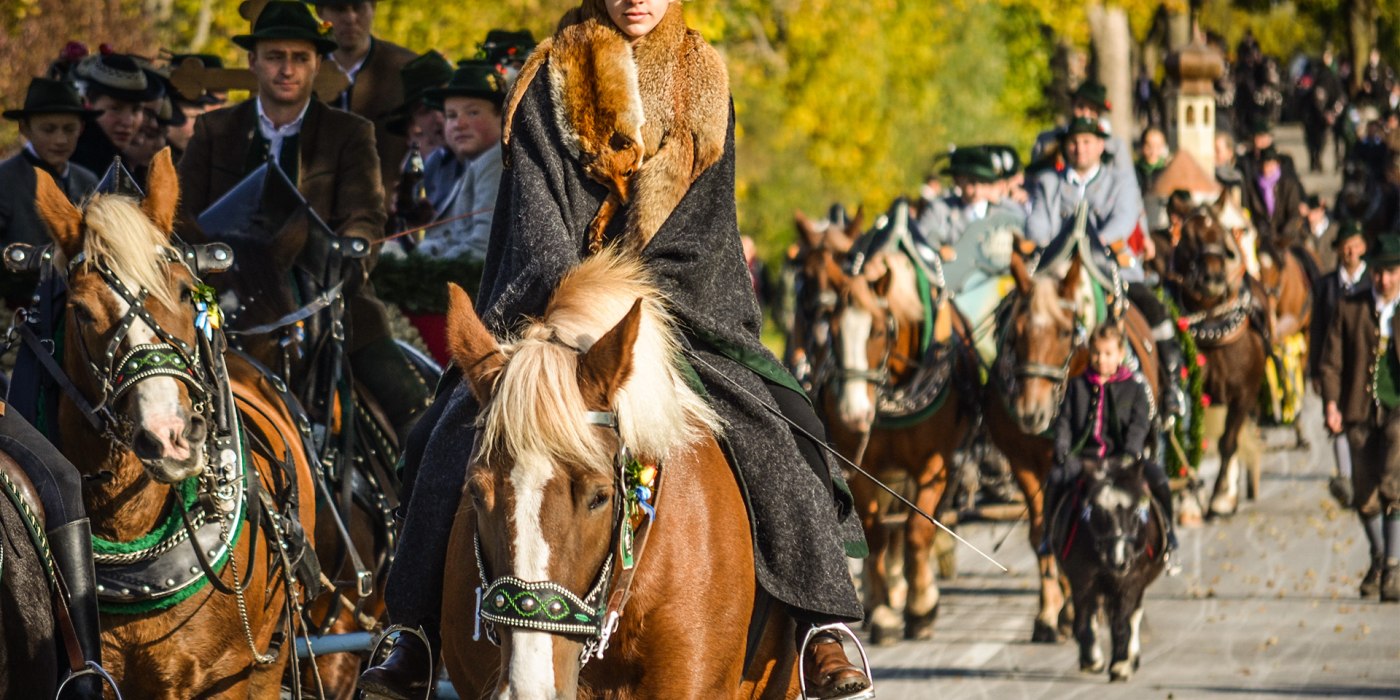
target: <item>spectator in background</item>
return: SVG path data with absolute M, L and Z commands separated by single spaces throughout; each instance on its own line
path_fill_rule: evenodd
M 118 54 L 87 56 L 74 70 L 78 87 L 95 116 L 91 117 L 78 142 L 72 161 L 95 173 L 104 173 L 116 157 L 125 156 L 127 150 L 145 124 L 146 116 L 143 105 L 159 98 L 164 90 L 158 81 L 151 80 L 132 57 Z
M 416 146 L 424 161 L 424 186 L 434 214 L 441 211 L 462 171 L 451 150 L 446 146 L 444 117 L 441 102 L 427 97 L 428 91 L 446 86 L 453 76 L 454 66 L 436 50 L 431 50 L 404 65 L 399 74 L 405 101 L 395 109 L 385 124 L 389 132 L 405 138 L 411 146 Z
M 1259 153 L 1258 170 L 1246 184 L 1244 201 L 1263 240 L 1277 244 L 1295 226 L 1294 221 L 1302 218 L 1300 207 L 1305 197 L 1300 182 L 1286 173 L 1277 150 L 1271 145 Z
M 1156 127 L 1150 127 L 1143 132 L 1139 149 L 1139 154 L 1135 164 L 1135 168 L 1139 189 L 1145 193 L 1150 191 L 1158 178 L 1169 162 L 1170 153 L 1165 135 L 1161 129 Z
M 757 254 L 755 241 L 749 235 L 742 235 L 741 242 L 745 261 L 760 308 L 767 310 L 772 288 L 772 282 L 765 262 Z
M 467 257 L 476 260 L 485 260 L 497 194 L 503 169 L 501 144 L 502 128 L 502 107 L 505 96 L 505 80 L 488 61 L 463 61 L 446 86 L 427 91 L 426 99 L 442 101 L 446 143 L 462 173 L 455 184 L 439 217 L 444 223 L 429 230 L 418 249 L 424 254 L 445 258 Z
M 94 172 L 70 162 L 84 128 L 84 120 L 101 116 L 86 108 L 71 85 L 57 80 L 35 78 L 30 83 L 23 108 L 4 110 L 3 118 L 17 122 L 25 144 L 18 154 L 0 164 L 0 249 L 11 243 L 43 244 L 51 240 L 35 209 L 36 168 L 47 171 L 72 202 L 78 202 L 96 187 L 98 181 Z

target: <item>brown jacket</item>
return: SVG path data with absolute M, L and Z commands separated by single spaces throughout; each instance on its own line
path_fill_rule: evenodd
M 363 118 L 312 100 L 306 112 L 299 136 L 298 188 L 315 212 L 337 233 L 375 240 L 382 236 L 387 218 L 372 125 Z M 199 116 L 189 146 L 179 165 L 181 196 L 177 229 L 196 238 L 202 237 L 195 222 L 197 216 L 247 175 L 258 121 L 256 103 L 252 100 Z M 349 300 L 352 351 L 389 335 L 387 316 L 368 283 L 358 288 Z M 374 255 L 367 261 L 366 268 L 373 268 Z
M 364 119 L 313 100 L 306 111 L 299 138 L 298 188 L 316 213 L 336 232 L 373 240 L 382 236 L 386 219 L 383 186 L 374 175 L 379 169 L 372 125 Z M 257 129 L 257 111 L 255 101 L 251 100 L 202 115 L 196 120 L 195 131 L 178 169 L 181 191 L 180 218 L 182 229 L 193 233 L 195 217 L 248 175 L 249 154 Z
M 407 150 L 405 138 L 390 133 L 386 126 L 391 114 L 403 101 L 403 89 L 400 71 L 403 65 L 417 57 L 414 51 L 376 37 L 372 39 L 371 49 L 353 84 L 348 90 L 350 94 L 349 111 L 373 122 L 378 155 L 380 160 L 381 180 L 385 193 L 391 193 L 397 182 L 401 165 Z M 327 102 L 336 103 L 340 95 L 327 97 Z
M 1374 298 L 1370 284 L 1365 286 L 1340 300 L 1325 340 L 1320 372 L 1322 398 L 1324 402 L 1336 401 L 1345 423 L 1349 425 L 1371 421 L 1374 417 L 1375 402 L 1371 394 L 1372 370 L 1375 364 L 1379 338 Z M 1392 316 L 1392 347 L 1400 338 L 1400 312 Z

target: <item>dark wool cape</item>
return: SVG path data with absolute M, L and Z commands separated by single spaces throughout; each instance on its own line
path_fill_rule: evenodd
M 854 620 L 864 617 L 845 562 L 846 543 L 859 552 L 864 542 L 858 521 L 845 506 L 839 519 L 828 489 L 802 459 L 788 426 L 768 410 L 777 407 L 759 375 L 715 349 L 717 344 L 751 365 L 781 369 L 773 355 L 760 343 L 761 314 L 742 255 L 735 202 L 733 128 L 732 114 L 723 158 L 698 178 L 642 254 L 698 358 L 692 362 L 716 410 L 728 425 L 727 441 L 752 513 L 758 584 L 778 600 L 803 610 Z M 515 115 L 477 307 L 480 317 L 497 337 L 509 337 L 526 317 L 541 315 L 560 278 L 587 255 L 586 229 L 608 192 L 605 187 L 585 177 L 579 163 L 566 150 L 546 70 L 528 88 Z M 465 385 L 455 386 L 438 427 L 424 456 L 458 459 L 469 450 L 476 406 Z M 621 231 L 624 217 L 615 217 L 608 233 Z M 844 483 L 838 483 L 838 494 L 846 495 Z

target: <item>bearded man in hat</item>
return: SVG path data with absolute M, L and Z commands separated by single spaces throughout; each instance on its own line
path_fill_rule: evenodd
M 1000 213 L 1020 221 L 1024 220 L 1024 214 L 1018 207 L 1006 203 L 1002 168 L 998 167 L 1000 154 L 989 147 L 975 146 L 955 149 L 950 155 L 949 164 L 941 172 L 952 177 L 955 190 L 947 196 L 934 200 L 924 209 L 917 222 L 919 230 L 932 244 L 939 246 L 954 246 L 970 224 Z
M 182 195 L 180 205 L 181 231 L 197 234 L 196 216 L 265 162 L 275 163 L 298 188 L 313 210 L 339 235 L 374 240 L 383 234 L 386 218 L 373 125 L 365 119 L 312 99 L 312 88 L 322 56 L 335 48 L 335 42 L 322 34 L 306 6 L 298 2 L 270 1 L 258 18 L 251 34 L 235 36 L 232 41 L 249 51 L 249 65 L 258 82 L 257 96 L 243 103 L 208 113 L 198 119 L 193 137 L 179 168 Z M 429 385 L 392 341 L 385 309 L 366 282 L 348 300 L 350 334 L 349 351 L 356 378 L 375 396 L 402 438 L 430 399 Z M 369 257 L 366 264 L 371 267 L 376 256 Z
M 1339 302 L 1324 341 L 1320 373 L 1320 385 L 1327 430 L 1333 435 L 1345 435 L 1351 455 L 1351 507 L 1357 509 L 1369 547 L 1370 565 L 1361 581 L 1360 596 L 1366 598 L 1378 595 L 1382 602 L 1400 603 L 1400 355 L 1395 344 L 1400 336 L 1400 316 L 1395 313 L 1400 301 L 1400 235 L 1386 234 L 1377 239 L 1377 246 L 1365 259 L 1371 285 L 1358 285 Z
M 330 23 L 336 48 L 327 53 L 327 57 L 338 65 L 350 80 L 350 85 L 338 96 L 326 96 L 332 106 L 360 115 L 374 123 L 376 144 L 381 166 L 381 180 L 385 192 L 393 192 L 408 145 L 402 137 L 388 130 L 387 123 L 404 98 L 399 70 L 418 55 L 411 50 L 374 36 L 373 32 L 378 0 L 312 0 L 320 18 Z
M 1037 174 L 1031 190 L 1032 209 L 1026 228 L 1028 237 L 1038 245 L 1055 249 L 1060 241 L 1070 233 L 1080 203 L 1088 204 L 1088 231 L 1118 263 L 1120 279 L 1128 283 L 1127 295 L 1147 320 L 1158 352 L 1166 412 L 1178 416 L 1185 413 L 1185 400 L 1178 384 L 1182 355 L 1169 314 L 1153 292 L 1144 285 L 1143 257 L 1151 257 L 1151 236 L 1144 236 L 1146 247 L 1141 256 L 1126 244 L 1138 226 L 1144 210 L 1134 171 L 1124 172 L 1112 166 L 1104 150 L 1107 135 L 1098 119 L 1079 118 L 1070 124 L 1063 141 L 1065 164 L 1063 170 L 1045 170 Z

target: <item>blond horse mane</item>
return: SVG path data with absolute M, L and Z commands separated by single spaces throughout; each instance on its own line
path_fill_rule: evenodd
M 144 288 L 151 298 L 169 309 L 176 308 L 177 296 L 170 284 L 165 271 L 168 237 L 153 224 L 136 201 L 120 195 L 98 194 L 90 198 L 82 209 L 86 232 L 82 239 L 83 266 L 89 267 L 100 260 L 135 294 Z
M 719 434 L 722 419 L 689 386 L 678 368 L 681 357 L 676 333 L 663 296 L 636 257 L 610 250 L 589 258 L 562 279 L 541 319 L 528 324 L 518 339 L 501 347 L 507 360 L 495 385 L 495 395 L 484 411 L 483 456 L 497 448 L 518 459 L 528 455 L 547 457 L 556 463 L 608 470 L 612 464 L 611 450 L 598 427 L 586 421 L 588 408 L 578 383 L 579 362 L 583 352 L 623 319 L 638 298 L 643 300 L 641 320 L 629 377 L 613 398 L 611 408 L 617 415 L 622 442 L 643 461 L 675 459 L 708 433 Z

